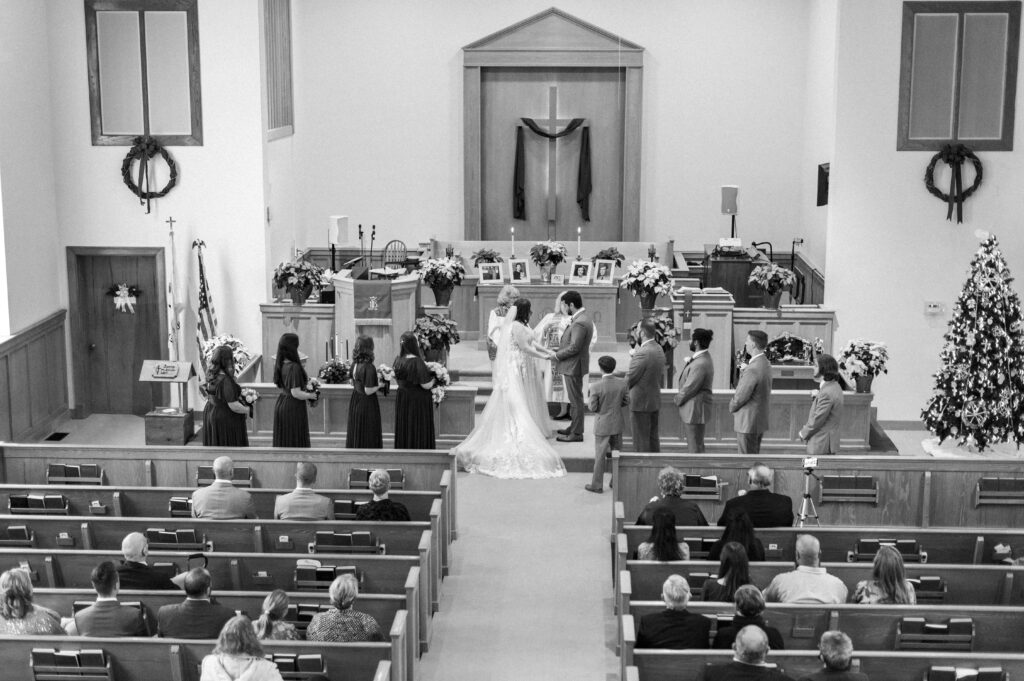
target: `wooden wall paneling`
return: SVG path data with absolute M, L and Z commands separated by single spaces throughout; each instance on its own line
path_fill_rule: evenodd
M 641 172 L 642 108 L 642 66 L 626 67 L 626 87 L 624 129 L 622 211 L 622 240 L 639 241 Z
M 9 367 L 10 361 L 8 356 L 0 355 L 0 440 L 5 441 L 13 440 L 13 426 L 11 418 L 12 384 L 11 384 Z
M 481 239 L 482 225 L 482 197 L 481 96 L 482 69 L 478 66 L 465 66 L 463 76 L 464 200 L 464 233 L 467 240 Z
M 9 373 L 12 396 L 10 407 L 11 417 L 11 425 L 13 433 L 18 434 L 29 431 L 32 427 L 30 391 L 29 383 L 30 379 L 27 349 L 24 345 L 13 350 L 9 355 Z

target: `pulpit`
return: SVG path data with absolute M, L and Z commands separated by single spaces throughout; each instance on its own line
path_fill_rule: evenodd
M 338 355 L 349 358 L 344 348 L 352 349 L 358 336 L 365 335 L 373 338 L 377 362 L 390 363 L 398 352 L 400 335 L 414 328 L 416 316 L 416 296 L 419 283 L 417 274 L 404 275 L 390 280 L 354 280 L 347 271 L 343 271 L 333 278 L 336 293 L 335 312 L 335 328 L 339 342 Z

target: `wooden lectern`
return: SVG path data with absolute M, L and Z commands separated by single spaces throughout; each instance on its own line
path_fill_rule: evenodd
M 185 445 L 194 436 L 194 418 L 192 409 L 188 407 L 187 392 L 184 388 L 190 379 L 196 375 L 192 363 L 185 361 L 144 360 L 139 378 L 140 382 L 174 383 L 178 385 L 180 408 L 157 406 L 145 415 L 145 439 L 147 445 Z
M 345 359 L 349 359 L 357 337 L 365 334 L 374 340 L 376 363 L 391 363 L 398 352 L 400 336 L 415 327 L 417 304 L 416 298 L 419 285 L 418 274 L 410 274 L 390 280 L 376 280 L 372 283 L 388 287 L 390 294 L 390 316 L 382 317 L 356 316 L 356 288 L 362 282 L 352 279 L 348 271 L 341 271 L 333 280 L 336 292 L 335 309 L 335 330 L 340 343 L 338 355 Z

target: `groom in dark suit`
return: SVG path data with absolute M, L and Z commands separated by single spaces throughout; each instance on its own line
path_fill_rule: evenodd
M 627 374 L 631 415 L 631 428 L 635 452 L 660 452 L 659 421 L 658 417 L 661 405 L 660 391 L 665 371 L 666 361 L 664 349 L 656 340 L 656 328 L 653 319 L 649 318 L 640 321 L 639 330 L 641 344 L 635 351 L 631 359 Z
M 583 376 L 589 373 L 589 353 L 594 327 L 590 317 L 583 306 L 582 297 L 577 291 L 571 290 L 563 294 L 561 302 L 562 313 L 571 316 L 570 323 L 562 335 L 555 356 L 557 363 L 556 372 L 564 376 L 571 409 L 572 420 L 568 428 L 559 431 L 560 435 L 557 439 L 564 442 L 579 442 L 583 440 L 584 409 Z

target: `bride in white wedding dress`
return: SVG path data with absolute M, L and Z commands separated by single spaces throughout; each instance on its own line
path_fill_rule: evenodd
M 499 336 L 497 353 L 494 365 L 493 390 L 476 426 L 467 438 L 454 449 L 457 459 L 466 470 L 506 479 L 549 478 L 564 476 L 566 469 L 550 442 L 553 432 L 542 390 L 542 380 L 534 358 L 549 360 L 553 352 L 538 345 L 532 331 L 527 325 L 531 312 L 530 301 L 520 298 L 507 313 Z

